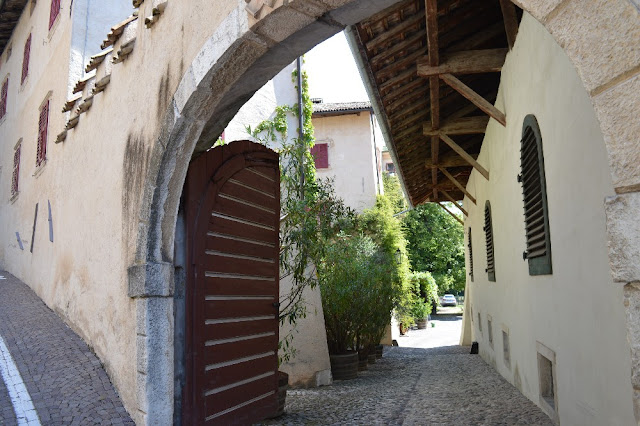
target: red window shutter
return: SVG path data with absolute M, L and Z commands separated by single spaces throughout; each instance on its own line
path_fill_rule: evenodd
M 315 144 L 311 149 L 311 153 L 314 159 L 316 169 L 327 168 L 329 167 L 328 154 L 328 144 L 324 143 L 320 144 Z
M 3 118 L 6 114 L 7 110 L 7 106 L 8 84 L 9 82 L 8 77 L 3 84 L 0 96 L 0 118 Z
M 40 166 L 46 158 L 47 138 L 48 125 L 49 107 L 49 100 L 43 105 L 43 106 L 40 112 L 39 125 L 37 152 L 36 166 Z
M 20 163 L 21 149 L 21 145 L 19 145 L 16 150 L 14 154 L 13 176 L 12 177 L 12 195 L 14 195 L 18 192 L 19 186 L 19 171 Z
M 21 81 L 21 85 L 25 80 L 28 74 L 29 65 L 30 51 L 32 36 L 31 34 L 30 34 L 25 44 L 24 54 L 23 59 L 22 74 Z
M 60 0 L 52 0 L 51 3 L 50 15 L 49 30 L 51 29 L 60 11 Z

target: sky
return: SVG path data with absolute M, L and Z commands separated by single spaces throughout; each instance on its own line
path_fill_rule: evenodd
M 322 98 L 325 103 L 369 101 L 344 33 L 340 32 L 331 38 L 320 44 L 305 54 L 305 66 L 309 79 L 309 90 L 311 98 Z

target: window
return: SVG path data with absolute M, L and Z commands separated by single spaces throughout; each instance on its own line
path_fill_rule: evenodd
M 502 332 L 503 350 L 503 357 L 505 365 L 509 368 L 510 368 L 510 350 L 509 339 L 509 335 L 508 331 L 503 328 Z
M 395 164 L 393 163 L 387 163 L 386 166 L 386 171 L 389 173 L 395 173 Z
M 314 159 L 316 169 L 329 168 L 328 155 L 328 143 L 321 143 L 319 144 L 315 144 L 311 149 L 311 153 Z
M 552 274 L 551 251 L 545 174 L 541 135 L 536 118 L 532 115 L 528 115 L 524 119 L 521 144 L 521 173 L 518 177 L 518 181 L 522 183 L 525 218 L 526 250 L 523 254 L 523 258 L 528 260 L 529 275 L 543 275 Z
M 7 102 L 8 90 L 9 78 L 7 77 L 4 82 L 0 93 L 0 119 L 1 119 L 6 115 L 7 109 Z
M 32 35 L 30 34 L 25 44 L 23 60 L 22 71 L 21 83 L 22 85 L 25 81 L 28 75 L 29 64 Z
M 48 124 L 49 110 L 49 105 L 50 101 L 51 100 L 47 99 L 41 108 L 40 113 L 37 151 L 36 166 L 39 167 L 45 162 L 46 158 Z
M 479 331 L 482 332 L 482 325 L 481 316 L 480 312 L 477 312 L 478 324 Z
M 13 170 L 12 181 L 11 194 L 13 198 L 18 194 L 19 190 L 19 171 L 20 167 L 21 147 L 21 143 L 19 142 L 15 149 L 14 155 Z
M 485 217 L 484 228 L 486 241 L 487 263 L 487 267 L 486 272 L 488 273 L 488 277 L 489 281 L 496 282 L 495 271 L 494 248 L 494 244 L 492 228 L 492 224 L 491 209 L 490 203 L 487 199 L 485 206 Z
M 557 423 L 557 412 L 556 373 L 555 369 L 556 365 L 556 359 L 555 352 L 539 342 L 537 342 L 537 351 L 540 405 L 544 412 Z
M 51 3 L 50 15 L 49 26 L 49 30 L 51 30 L 60 11 L 60 1 L 62 0 L 52 0 Z
M 468 242 L 469 262 L 469 274 L 471 282 L 475 281 L 474 280 L 473 269 L 473 261 L 472 240 L 472 233 L 471 228 L 469 228 L 468 237 Z
M 489 315 L 487 315 L 487 323 L 488 339 L 490 347 L 493 348 L 493 341 L 492 322 L 492 317 Z

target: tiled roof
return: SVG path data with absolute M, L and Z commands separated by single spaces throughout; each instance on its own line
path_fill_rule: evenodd
M 335 103 L 313 103 L 313 114 L 324 114 L 331 113 L 329 114 L 349 113 L 372 110 L 371 103 L 367 101 L 368 102 L 357 102 Z

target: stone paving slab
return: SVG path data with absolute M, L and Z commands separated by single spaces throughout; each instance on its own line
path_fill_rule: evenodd
M 7 278 L 0 281 L 0 332 L 16 364 L 43 425 L 130 425 L 134 424 L 124 408 L 99 360 L 82 339 L 77 335 L 52 311 L 44 304 L 30 288 L 10 274 L 0 270 L 0 276 Z M 5 385 L 0 378 L 0 425 L 16 425 L 15 414 Z
M 552 421 L 535 405 L 504 379 L 478 355 L 470 355 L 467 347 L 451 346 L 437 348 L 423 349 L 396 347 L 386 348 L 383 358 L 353 380 L 337 381 L 331 386 L 319 388 L 291 390 L 287 392 L 286 415 L 262 424 L 268 425 L 428 425 L 553 425 Z

